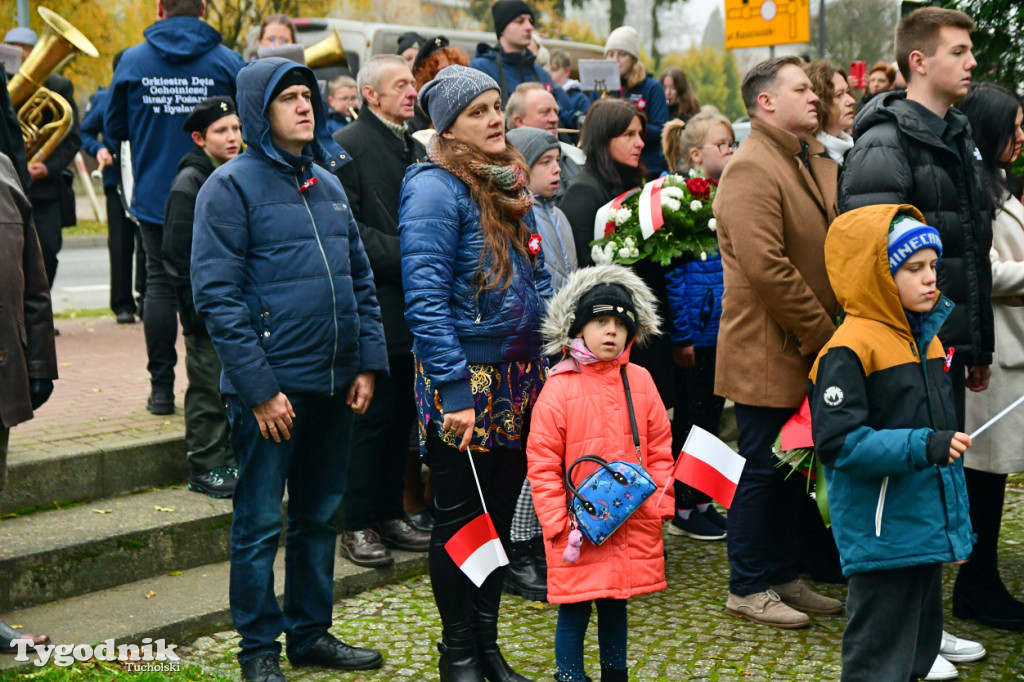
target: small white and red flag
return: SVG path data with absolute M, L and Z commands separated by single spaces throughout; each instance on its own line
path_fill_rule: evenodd
M 673 471 L 674 478 L 709 495 L 725 507 L 729 509 L 746 460 L 736 453 L 727 445 L 712 434 L 694 424 L 688 435 Z
M 476 586 L 480 587 L 486 578 L 497 568 L 508 565 L 509 561 L 489 514 L 485 512 L 468 523 L 446 542 L 445 549 L 454 561 Z

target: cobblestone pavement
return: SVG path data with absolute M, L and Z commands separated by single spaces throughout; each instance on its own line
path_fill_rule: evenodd
M 633 681 L 720 680 L 837 680 L 840 673 L 840 646 L 845 616 L 812 616 L 813 624 L 809 629 L 790 631 L 767 628 L 728 616 L 724 610 L 728 568 L 723 541 L 710 543 L 669 536 L 668 590 L 629 601 L 629 659 Z M 289 679 L 300 681 L 335 679 L 348 681 L 437 680 L 435 643 L 441 630 L 426 576 L 345 599 L 336 605 L 334 634 L 351 643 L 383 650 L 387 660 L 383 669 L 372 673 L 330 673 L 320 670 L 282 668 Z M 517 670 L 537 681 L 552 679 L 554 629 L 558 607 L 506 596 L 502 604 L 501 641 L 507 657 Z M 947 631 L 985 643 L 990 655 L 979 663 L 958 666 L 961 680 L 1024 680 L 1024 635 L 1004 632 L 952 618 L 948 608 L 955 568 L 946 567 Z M 1024 489 L 1008 489 L 1002 534 L 1001 561 L 1005 582 L 1014 594 L 1024 594 Z M 190 658 L 212 671 L 234 679 L 239 671 L 233 659 L 238 635 L 229 631 L 195 641 Z M 598 679 L 596 628 L 590 626 L 586 652 L 590 674 Z M 846 587 L 838 585 L 815 585 L 823 594 L 844 599 Z

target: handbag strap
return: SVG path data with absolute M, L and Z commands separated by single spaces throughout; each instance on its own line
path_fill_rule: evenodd
M 624 386 L 631 427 L 633 441 L 638 462 L 642 465 L 642 459 L 641 448 L 637 425 L 627 375 L 627 367 L 625 364 L 621 366 L 621 374 Z

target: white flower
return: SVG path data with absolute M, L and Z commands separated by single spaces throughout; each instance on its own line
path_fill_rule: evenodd
M 700 257 L 702 261 L 706 261 L 707 259 L 707 253 L 703 251 L 702 251 L 700 255 Z
M 613 208 L 608 208 L 606 215 L 606 222 L 611 222 L 615 220 L 617 211 Z
M 698 200 L 693 200 L 690 204 L 690 209 L 695 212 L 700 210 L 702 207 L 702 203 Z
M 621 226 L 631 218 L 633 214 L 631 210 L 627 207 L 621 207 L 617 212 L 615 218 L 615 222 L 617 226 Z
M 674 212 L 679 211 L 681 207 L 681 204 L 679 200 L 670 196 L 662 195 L 661 200 L 662 206 L 667 208 Z
M 711 231 L 715 232 L 717 229 L 717 222 L 715 218 L 711 218 L 708 223 L 708 227 Z
M 625 247 L 618 249 L 617 253 L 619 257 L 624 259 L 630 257 L 631 253 L 631 249 Z
M 666 196 L 677 199 L 681 199 L 684 195 L 684 191 L 682 188 L 675 186 L 663 186 L 661 190 L 662 199 L 662 203 L 664 203 L 664 197 Z
M 631 259 L 632 258 L 638 258 L 640 254 L 639 255 L 639 251 L 637 248 L 633 248 L 630 254 Z
M 599 245 L 594 245 L 591 252 L 591 256 L 596 264 L 606 264 L 612 262 L 611 256 L 606 256 L 605 250 Z
M 635 245 L 635 240 L 630 236 L 626 236 L 623 241 L 623 246 L 632 249 Z
M 695 168 L 691 168 L 688 174 L 690 178 L 696 178 L 701 176 Z

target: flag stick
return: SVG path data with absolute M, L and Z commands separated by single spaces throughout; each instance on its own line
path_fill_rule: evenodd
M 480 498 L 484 515 L 488 513 L 478 476 L 472 456 L 472 452 L 471 449 L 467 448 L 467 454 L 469 458 L 469 462 Z
M 1024 403 L 1024 394 L 976 430 L 969 436 L 972 441 L 978 436 L 1003 417 L 1022 403 Z
M 667 491 L 668 487 L 672 484 L 675 479 L 675 470 L 678 465 L 678 457 L 677 461 L 673 468 L 672 475 L 662 490 L 655 504 L 655 507 L 659 507 L 662 500 Z M 686 440 L 683 445 L 682 450 L 679 455 L 679 459 L 683 456 L 687 449 L 687 445 L 693 432 L 693 426 L 692 424 L 691 429 L 688 433 Z

